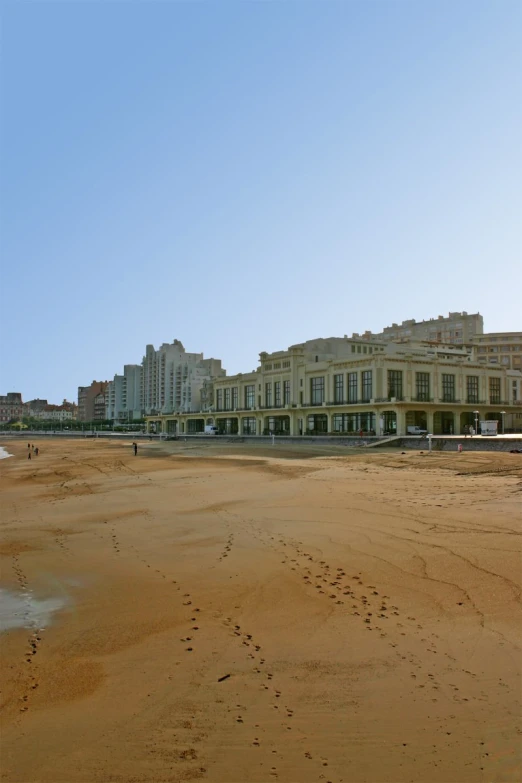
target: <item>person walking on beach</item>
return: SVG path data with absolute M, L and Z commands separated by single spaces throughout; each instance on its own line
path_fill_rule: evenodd
M 134 454 L 135 457 L 137 454 L 138 449 L 137 444 L 136 442 L 133 442 Z
M 31 451 L 29 448 L 28 453 L 28 459 L 31 460 Z
M 39 448 L 37 447 L 35 447 L 35 455 L 38 456 L 39 452 Z

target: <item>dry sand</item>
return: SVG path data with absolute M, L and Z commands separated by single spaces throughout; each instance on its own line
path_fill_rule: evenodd
M 506 454 L 349 453 L 341 447 L 303 448 L 144 443 L 135 459 L 129 444 L 100 441 L 41 441 L 41 456 L 28 462 L 23 444 L 4 444 L 15 456 L 0 462 L 2 514 L 2 587 L 30 600 L 58 601 L 64 604 L 44 630 L 18 629 L 2 633 L 2 781 L 57 783 L 148 783 L 201 780 L 211 783 L 335 783 L 520 781 L 521 626 L 520 621 L 522 456 Z

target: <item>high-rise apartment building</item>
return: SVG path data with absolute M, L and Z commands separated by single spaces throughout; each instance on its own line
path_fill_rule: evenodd
M 125 365 L 122 375 L 116 374 L 108 384 L 106 398 L 106 418 L 123 423 L 141 419 L 143 415 L 142 386 L 142 365 L 133 365 Z
M 148 345 L 142 363 L 142 406 L 147 414 L 196 411 L 201 408 L 201 391 L 206 380 L 222 377 L 227 374 L 221 365 L 221 360 L 213 359 L 204 359 L 203 353 L 187 353 L 179 340 L 174 340 L 172 344 L 164 343 L 156 350 L 153 345 Z

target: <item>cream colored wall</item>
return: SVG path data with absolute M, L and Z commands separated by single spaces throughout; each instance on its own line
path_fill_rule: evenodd
M 177 423 L 178 428 L 190 419 L 214 417 L 213 419 L 238 417 L 241 432 L 241 420 L 247 417 L 256 419 L 257 434 L 262 433 L 268 416 L 288 416 L 290 420 L 290 434 L 299 434 L 299 420 L 303 421 L 304 431 L 308 415 L 319 413 L 328 416 L 328 431 L 331 431 L 333 415 L 337 413 L 355 413 L 374 412 L 377 424 L 383 410 L 393 410 L 397 413 L 398 434 L 406 434 L 406 415 L 408 410 L 422 411 L 426 413 L 429 428 L 433 427 L 434 415 L 437 411 L 453 412 L 455 419 L 455 432 L 460 431 L 460 414 L 478 409 L 481 417 L 500 408 L 509 412 L 521 411 L 511 404 L 511 390 L 513 378 L 517 380 L 522 395 L 522 376 L 499 367 L 481 365 L 475 362 L 435 359 L 427 356 L 410 358 L 384 354 L 360 356 L 355 360 L 306 362 L 302 354 L 298 355 L 284 354 L 290 356 L 291 368 L 265 370 L 263 364 L 258 372 L 214 380 L 214 403 L 217 390 L 238 386 L 238 411 L 217 411 L 173 417 L 152 417 L 161 422 L 165 432 L 168 421 Z M 361 396 L 361 373 L 365 370 L 372 370 L 373 388 L 373 402 L 367 403 L 315 406 L 310 405 L 310 382 L 313 377 L 325 376 L 325 403 L 333 403 L 334 389 L 333 375 L 344 373 L 344 398 L 347 399 L 347 372 L 358 372 L 358 397 Z M 282 384 L 285 379 L 291 380 L 291 401 L 289 409 L 285 407 L 266 409 L 265 383 L 280 380 Z M 403 402 L 375 401 L 387 397 L 387 370 L 403 370 Z M 430 376 L 430 398 L 433 402 L 412 402 L 416 394 L 416 372 L 428 372 Z M 455 374 L 455 399 L 461 401 L 452 403 L 442 402 L 442 373 Z M 466 375 L 479 376 L 479 403 L 466 403 Z M 501 377 L 501 403 L 490 404 L 489 380 Z M 250 384 L 255 384 L 255 411 L 244 411 L 244 388 Z M 303 391 L 303 406 L 298 402 Z M 262 409 L 258 409 L 260 396 Z

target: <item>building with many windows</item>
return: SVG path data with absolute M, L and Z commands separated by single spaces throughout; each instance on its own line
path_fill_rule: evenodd
M 105 407 L 105 394 L 107 386 L 107 381 L 93 381 L 89 387 L 78 387 L 78 404 L 77 417 L 78 421 L 83 422 L 101 421 L 105 419 L 106 414 Z M 103 397 L 103 411 L 100 403 Z
M 460 434 L 477 420 L 496 419 L 503 422 L 506 430 L 522 431 L 522 374 L 516 370 L 480 364 L 470 346 L 417 341 L 404 343 L 369 340 L 362 337 L 319 339 L 292 346 L 285 351 L 261 353 L 259 366 L 254 372 L 213 379 L 213 404 L 204 412 L 179 415 L 172 413 L 149 419 L 156 431 L 192 433 L 203 432 L 206 424 L 216 424 L 220 433 L 252 435 L 275 433 L 285 435 L 352 434 L 406 434 L 408 426 L 417 426 L 435 434 Z
M 365 332 L 363 338 L 367 340 L 403 341 L 416 340 L 462 345 L 473 342 L 476 336 L 483 334 L 483 316 L 478 313 L 470 314 L 464 311 L 449 313 L 447 317 L 440 315 L 436 318 L 432 318 L 418 322 L 414 319 L 406 320 L 399 324 L 394 323 L 390 327 L 385 327 L 381 333 L 375 335 L 370 332 Z M 354 333 L 354 339 L 360 336 Z
M 222 368 L 220 359 L 205 359 L 202 353 L 187 353 L 179 340 L 174 340 L 172 344 L 163 343 L 157 351 L 153 345 L 148 345 L 142 363 L 141 388 L 142 407 L 147 414 L 197 411 L 201 409 L 201 391 L 205 382 L 225 376 L 226 372 Z
M 0 395 L 0 423 L 7 423 L 21 420 L 23 413 L 23 402 L 21 393 L 12 393 L 12 392 L 5 395 Z
M 142 365 L 124 365 L 123 375 L 116 374 L 111 382 L 109 381 L 106 392 L 106 410 L 105 419 L 122 423 L 129 423 L 133 421 L 142 419 L 144 412 L 142 396 Z
M 502 333 L 489 333 L 477 335 L 473 340 L 473 344 L 476 348 L 477 358 L 479 363 L 499 366 L 509 369 L 513 369 L 522 370 L 522 332 L 504 332 Z

